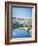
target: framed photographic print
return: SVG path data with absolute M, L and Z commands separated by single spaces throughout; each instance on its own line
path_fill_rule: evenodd
M 5 3 L 5 44 L 9 44 L 7 45 L 11 44 L 15 44 L 28 43 L 32 43 L 37 42 L 37 4 L 36 3 L 32 3 L 18 2 L 12 2 L 8 1 L 6 2 Z

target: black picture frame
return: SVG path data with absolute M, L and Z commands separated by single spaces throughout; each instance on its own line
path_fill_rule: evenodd
M 16 2 L 6 1 L 5 4 L 5 43 L 6 45 L 13 44 L 17 44 L 30 43 L 36 43 L 37 41 L 37 4 L 35 3 L 29 3 L 25 2 L 27 3 L 23 2 Z M 29 6 L 30 5 L 35 6 L 35 40 L 29 41 L 22 41 L 18 42 L 20 41 L 16 42 L 10 42 L 9 33 L 9 5 L 11 4 L 15 4 L 18 5 L 16 4 L 20 5 L 28 5 Z M 20 7 L 19 5 L 18 7 Z M 22 6 L 22 7 L 23 7 L 24 6 Z

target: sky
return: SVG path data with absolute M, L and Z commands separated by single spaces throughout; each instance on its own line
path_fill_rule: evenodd
M 12 10 L 12 17 L 20 18 L 24 18 L 31 19 L 32 17 L 32 8 L 23 8 L 17 7 L 13 7 Z

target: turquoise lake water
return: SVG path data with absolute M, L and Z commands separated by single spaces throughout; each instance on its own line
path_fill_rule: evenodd
M 30 32 L 29 34 L 27 31 L 20 29 L 14 29 L 12 32 L 12 38 L 21 38 L 32 37 Z

